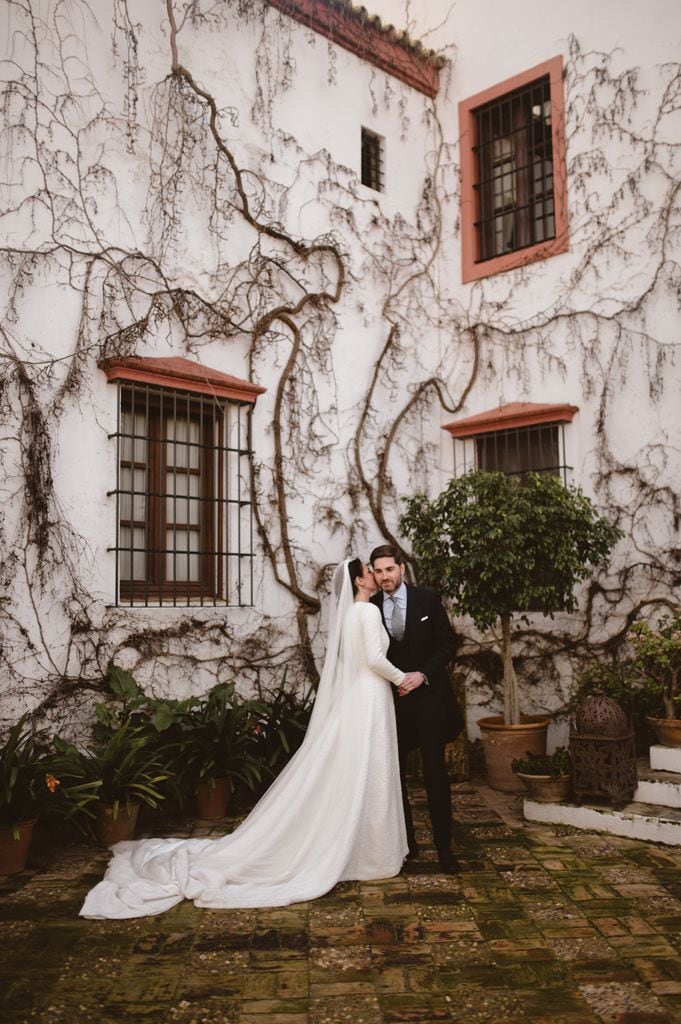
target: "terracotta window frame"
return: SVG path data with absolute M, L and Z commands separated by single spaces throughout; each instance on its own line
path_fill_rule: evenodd
M 153 359 L 133 357 L 110 360 L 102 365 L 110 382 L 117 385 L 117 429 L 109 437 L 116 442 L 116 487 L 107 493 L 116 500 L 116 544 L 108 550 L 115 552 L 115 603 L 119 606 L 225 606 L 252 605 L 254 548 L 251 495 L 251 414 L 256 399 L 265 389 L 181 358 Z
M 564 94 L 563 77 L 563 56 L 556 56 L 459 103 L 461 183 L 462 279 L 465 284 L 563 253 L 569 250 Z M 554 237 L 520 247 L 483 260 L 480 235 L 477 225 L 480 215 L 478 192 L 478 171 L 476 154 L 477 138 L 477 114 L 482 108 L 501 103 L 519 90 L 526 89 L 548 76 L 551 118 L 553 195 L 555 226 Z
M 455 466 L 460 465 L 463 473 L 473 469 L 505 472 L 509 475 L 523 477 L 529 472 L 550 473 L 567 482 L 569 466 L 567 462 L 564 425 L 571 423 L 578 410 L 577 406 L 564 403 L 509 403 L 501 407 L 444 425 L 444 429 L 453 437 L 455 446 Z M 556 457 L 553 461 L 545 459 L 545 448 L 550 444 Z M 456 456 L 457 446 L 461 454 L 460 460 Z

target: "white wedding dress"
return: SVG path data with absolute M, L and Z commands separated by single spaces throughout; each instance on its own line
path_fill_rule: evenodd
M 152 839 L 117 843 L 104 879 L 89 892 L 79 914 L 89 918 L 128 918 L 160 914 L 186 898 L 205 908 L 272 907 L 317 898 L 342 880 L 366 880 L 393 876 L 400 871 L 407 849 L 399 775 L 395 715 L 390 683 L 398 685 L 405 675 L 384 657 L 389 643 L 377 606 L 353 600 L 346 562 L 337 568 L 334 583 L 337 600 L 329 631 L 329 647 L 311 720 L 303 744 L 246 819 L 234 832 L 218 839 Z

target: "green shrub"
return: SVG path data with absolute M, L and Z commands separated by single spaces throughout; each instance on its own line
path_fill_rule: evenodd
M 562 746 L 557 748 L 552 754 L 538 755 L 527 752 L 525 758 L 513 760 L 511 766 L 514 772 L 528 775 L 547 776 L 554 778 L 570 774 L 571 768 L 571 760 L 569 752 L 566 747 Z

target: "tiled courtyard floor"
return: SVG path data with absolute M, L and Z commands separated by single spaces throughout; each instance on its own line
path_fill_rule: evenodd
M 37 849 L 26 873 L 0 880 L 0 1021 L 25 1024 L 91 1024 L 159 1022 L 174 1024 L 377 1024 L 460 1022 L 583 1024 L 587 1022 L 681 1022 L 681 850 L 549 826 L 525 826 L 520 817 L 520 800 L 464 783 L 455 787 L 456 839 L 465 871 L 455 878 L 439 875 L 426 828 L 421 792 L 414 792 L 422 840 L 422 859 L 398 877 L 383 882 L 341 885 L 321 900 L 276 910 L 206 912 L 186 902 L 162 916 L 126 922 L 91 922 L 76 917 L 85 892 L 101 875 L 109 854 L 84 846 L 57 851 Z

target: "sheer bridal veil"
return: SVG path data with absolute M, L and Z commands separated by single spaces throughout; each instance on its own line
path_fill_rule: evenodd
M 347 559 L 337 565 L 333 575 L 328 614 L 326 653 L 311 717 L 306 736 L 306 741 L 317 735 L 329 718 L 339 712 L 344 696 L 348 691 L 348 683 L 358 675 L 358 661 L 351 637 L 351 631 L 348 627 L 348 614 L 354 603 L 354 590 L 349 573 L 349 566 L 355 559 Z

